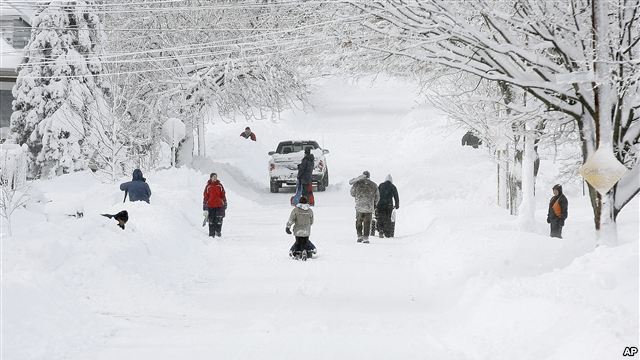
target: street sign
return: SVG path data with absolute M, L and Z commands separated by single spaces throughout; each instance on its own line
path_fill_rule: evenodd
M 590 156 L 580 169 L 579 172 L 587 182 L 601 194 L 604 195 L 622 178 L 627 171 L 627 168 L 614 156 L 612 152 L 600 148 Z

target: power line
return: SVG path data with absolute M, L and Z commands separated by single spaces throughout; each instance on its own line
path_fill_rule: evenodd
M 147 7 L 120 9 L 99 9 L 100 5 L 94 4 L 89 4 L 85 7 L 93 9 L 90 12 L 100 14 L 136 14 L 148 12 L 163 12 L 168 13 L 194 11 L 213 10 L 235 10 L 260 9 L 281 7 L 295 7 L 313 5 L 336 4 L 340 4 L 342 1 L 334 0 L 320 0 L 316 1 L 287 1 L 268 3 L 246 3 L 223 5 L 203 5 L 172 7 Z M 35 11 L 44 7 L 35 4 L 33 5 L 14 5 L 12 6 L 0 5 L 0 10 L 30 10 Z M 77 7 L 75 4 L 66 5 L 58 4 L 48 4 L 45 8 L 54 9 L 64 9 Z M 129 7 L 130 4 L 109 4 L 115 6 Z
M 148 69 L 119 72 L 79 75 L 44 76 L 33 76 L 27 75 L 20 77 L 24 79 L 76 79 L 88 77 L 101 77 L 132 74 L 139 74 L 152 72 L 174 70 L 179 69 L 183 69 L 186 67 L 199 67 L 206 66 L 223 65 L 228 63 L 228 59 L 223 61 L 204 62 L 197 64 L 192 64 L 184 66 L 180 66 Z M 255 60 L 278 54 L 282 52 L 294 52 L 330 44 L 330 42 L 322 43 L 303 47 L 284 50 L 280 52 L 267 53 L 263 54 L 245 57 L 238 59 L 239 61 L 250 60 Z
M 135 52 L 117 53 L 113 53 L 113 55 L 106 55 L 100 56 L 104 59 L 121 56 L 145 55 L 162 52 L 173 51 L 185 51 L 202 49 L 231 42 L 231 45 L 236 45 L 232 42 L 243 40 L 254 39 L 256 38 L 298 31 L 304 29 L 308 29 L 337 22 L 353 19 L 366 16 L 363 14 L 355 16 L 304 25 L 294 28 L 290 28 L 271 32 L 249 35 L 203 43 L 197 43 L 184 45 L 173 47 L 165 47 L 157 49 L 149 49 Z M 37 48 L 37 50 L 51 50 L 54 48 Z M 21 54 L 17 50 L 14 54 Z M 6 52 L 10 54 L 12 52 Z
M 216 32 L 214 31 L 227 32 L 238 31 L 242 32 L 249 31 L 265 31 L 284 30 L 281 28 L 188 28 L 183 28 L 115 28 L 101 29 L 105 32 L 140 32 L 144 31 L 147 32 L 152 31 L 152 32 L 175 31 L 209 31 Z M 17 26 L 6 25 L 0 26 L 0 30 L 5 29 L 31 30 L 36 28 L 25 26 Z M 84 30 L 77 27 L 37 27 L 38 29 L 55 30 Z
M 233 44 L 233 49 L 229 49 L 224 51 L 210 51 L 182 54 L 178 54 L 174 56 L 169 55 L 165 56 L 144 58 L 124 59 L 117 59 L 110 60 L 101 56 L 94 56 L 83 58 L 87 61 L 98 61 L 103 64 L 130 64 L 154 62 L 167 61 L 194 59 L 210 56 L 229 55 L 236 53 L 247 53 L 264 49 L 297 45 L 300 43 L 310 42 L 309 38 L 298 37 L 298 38 L 289 39 L 286 43 L 259 43 L 261 44 L 247 43 L 242 45 L 255 45 L 247 48 L 241 48 L 237 47 L 237 44 Z M 24 64 L 30 66 L 49 65 L 57 60 L 53 58 L 47 61 L 31 62 Z M 29 59 L 39 59 L 36 57 L 30 56 Z

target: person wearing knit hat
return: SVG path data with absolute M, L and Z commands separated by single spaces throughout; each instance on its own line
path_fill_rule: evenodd
M 563 193 L 562 186 L 557 184 L 552 188 L 554 196 L 550 199 L 548 211 L 547 221 L 550 225 L 550 237 L 562 238 L 562 228 L 568 216 L 568 201 Z
M 379 237 L 394 237 L 395 223 L 391 219 L 393 210 L 399 208 L 399 198 L 397 189 L 393 182 L 392 176 L 389 174 L 385 179 L 385 181 L 379 185 L 378 189 L 380 194 L 380 199 L 376 207 L 376 223 Z
M 377 185 L 369 179 L 370 175 L 369 171 L 364 171 L 363 174 L 358 177 L 353 179 L 349 182 L 352 186 L 350 192 L 351 196 L 355 197 L 356 219 L 357 242 L 369 243 L 369 239 L 372 217 L 372 215 L 379 200 L 379 193 Z

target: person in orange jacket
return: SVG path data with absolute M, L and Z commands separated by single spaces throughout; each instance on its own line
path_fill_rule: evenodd
M 203 210 L 208 212 L 209 236 L 214 237 L 216 236 L 221 237 L 221 231 L 223 219 L 225 216 L 227 205 L 226 193 L 222 184 L 218 179 L 216 173 L 211 173 L 203 194 Z
M 547 221 L 550 225 L 550 236 L 553 237 L 562 238 L 562 227 L 564 226 L 564 222 L 568 216 L 568 199 L 563 195 L 562 185 L 557 184 L 552 188 L 554 196 L 550 200 L 548 212 Z

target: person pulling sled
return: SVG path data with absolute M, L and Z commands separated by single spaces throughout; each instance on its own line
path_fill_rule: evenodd
M 305 260 L 312 257 L 316 253 L 316 249 L 309 239 L 311 226 L 313 224 L 314 218 L 313 212 L 308 203 L 306 196 L 301 196 L 297 205 L 292 210 L 285 230 L 287 234 L 294 234 L 296 241 L 290 249 L 289 255 L 293 258 L 299 260 Z M 293 231 L 292 233 L 291 226 L 293 226 Z
M 385 179 L 385 181 L 378 186 L 379 194 L 380 198 L 376 206 L 375 215 L 376 221 L 372 223 L 372 235 L 376 234 L 374 228 L 378 230 L 378 234 L 380 238 L 385 237 L 394 237 L 395 227 L 395 220 L 394 211 L 399 208 L 399 198 L 397 189 L 393 183 L 393 180 L 390 174 Z

